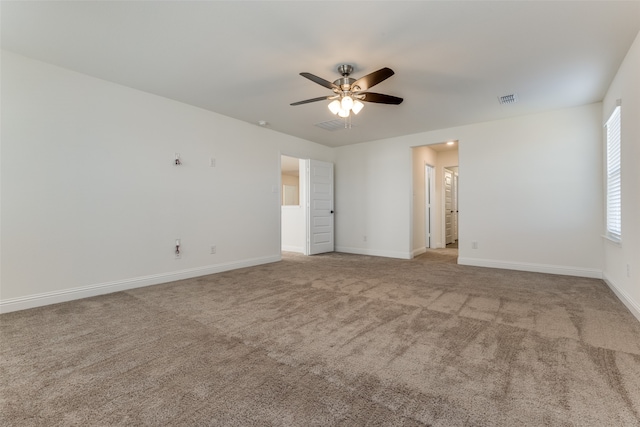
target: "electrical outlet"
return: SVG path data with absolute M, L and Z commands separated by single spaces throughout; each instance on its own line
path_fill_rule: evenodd
M 210 254 L 216 254 L 217 249 L 216 246 L 217 245 L 211 245 L 210 248 Z
M 476 241 L 472 241 L 471 244 L 471 248 L 474 249 L 478 249 L 478 242 Z
M 367 237 L 365 234 L 363 237 L 363 242 L 367 242 Z
M 631 277 L 630 268 L 630 264 L 626 264 L 626 271 L 627 277 Z
M 209 166 L 212 167 L 216 167 L 216 159 L 213 157 L 212 156 L 209 160 Z
M 174 251 L 175 259 L 181 259 L 182 251 L 181 244 L 181 240 L 176 238 Z

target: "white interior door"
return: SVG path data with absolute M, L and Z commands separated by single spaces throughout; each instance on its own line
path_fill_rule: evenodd
M 308 188 L 307 231 L 307 254 L 310 255 L 334 251 L 334 199 L 333 195 L 334 189 L 333 174 L 334 164 L 315 160 L 309 160 L 306 168 Z
M 450 170 L 444 169 L 444 187 L 445 209 L 445 240 L 446 244 L 454 243 L 453 222 L 453 174 Z

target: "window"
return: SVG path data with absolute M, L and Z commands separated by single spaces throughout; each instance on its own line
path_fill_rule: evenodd
M 606 237 L 617 242 L 621 240 L 621 142 L 620 106 L 618 105 L 606 123 L 606 225 Z

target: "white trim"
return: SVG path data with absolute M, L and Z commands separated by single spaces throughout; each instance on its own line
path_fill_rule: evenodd
M 426 253 L 426 248 L 423 247 L 423 248 L 414 249 L 412 252 L 412 258 L 422 254 L 425 253 Z
M 620 248 L 622 247 L 622 243 L 621 239 L 610 237 L 612 236 L 605 235 L 600 236 L 608 243 L 612 245 Z
M 267 257 L 257 258 L 234 262 L 171 272 L 91 285 L 9 299 L 0 301 L 0 313 L 5 313 L 32 308 L 117 292 L 148 286 L 228 271 L 248 267 L 280 261 L 282 259 L 281 254 Z
M 359 248 L 336 246 L 335 251 L 338 252 L 354 254 L 374 256 L 403 259 L 412 259 L 412 255 L 411 252 L 406 252 L 384 251 L 374 250 Z
M 281 250 L 287 252 L 294 252 L 304 254 L 305 248 L 300 246 L 296 246 L 282 245 Z
M 602 279 L 602 270 L 598 269 L 593 269 L 553 265 L 516 262 L 458 257 L 458 264 L 463 265 L 484 267 L 532 272 L 592 278 Z
M 436 228 L 435 219 L 435 201 L 436 197 L 435 184 L 436 167 L 425 162 L 424 166 L 425 178 L 425 220 L 426 234 L 425 232 L 426 247 L 431 248 L 435 248 L 434 239 L 434 232 Z
M 618 286 L 603 272 L 603 280 L 633 315 L 640 321 L 640 305 L 637 304 L 622 288 Z

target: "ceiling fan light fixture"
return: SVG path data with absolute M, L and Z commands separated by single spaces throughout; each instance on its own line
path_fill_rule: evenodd
M 330 103 L 329 103 L 328 107 L 332 114 L 338 114 L 341 108 L 341 103 L 339 102 L 341 101 L 335 100 Z
M 306 104 L 324 100 L 330 100 L 328 107 L 332 114 L 337 115 L 342 118 L 349 118 L 352 114 L 358 114 L 364 106 L 362 101 L 383 104 L 398 105 L 403 102 L 403 98 L 383 94 L 368 92 L 363 92 L 394 75 L 394 71 L 387 67 L 380 69 L 358 79 L 351 78 L 350 75 L 353 70 L 353 66 L 346 64 L 338 66 L 338 70 L 343 77 L 331 82 L 307 72 L 300 73 L 300 75 L 324 87 L 332 90 L 332 95 L 319 97 L 297 102 L 290 104 L 291 106 Z
M 354 101 L 352 109 L 353 113 L 357 115 L 362 109 L 364 106 L 364 104 L 358 100 L 357 100 L 355 101 Z
M 347 112 L 353 108 L 354 102 L 353 98 L 351 96 L 347 95 L 342 98 L 341 102 L 341 106 L 342 110 L 346 110 Z

